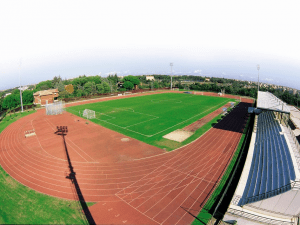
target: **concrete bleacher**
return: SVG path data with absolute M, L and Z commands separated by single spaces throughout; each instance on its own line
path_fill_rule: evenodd
M 248 177 L 247 183 L 241 199 L 237 205 L 242 205 L 261 200 L 282 193 L 291 189 L 290 183 L 296 178 L 293 162 L 287 143 L 280 126 L 272 111 L 265 111 L 258 116 L 256 137 L 252 162 Z
M 256 115 L 255 122 L 248 154 L 240 180 L 228 210 L 228 218 L 235 217 L 241 217 L 246 218 L 249 213 L 252 219 L 264 224 L 266 220 L 278 221 L 275 224 L 296 224 L 297 216 L 300 212 L 300 161 L 296 159 L 300 157 L 300 148 L 295 141 L 296 139 L 287 123 L 282 123 L 281 115 L 273 111 L 264 110 L 258 115 Z

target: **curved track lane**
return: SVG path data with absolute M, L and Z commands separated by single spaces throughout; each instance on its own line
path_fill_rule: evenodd
M 0 136 L 0 164 L 12 177 L 21 183 L 39 192 L 53 196 L 68 199 L 77 199 L 74 188 L 70 180 L 65 178 L 69 172 L 68 163 L 64 148 L 62 137 L 54 134 L 57 125 L 68 126 L 69 132 L 66 136 L 67 146 L 78 183 L 86 201 L 99 202 L 90 208 L 95 221 L 100 224 L 190 224 L 194 219 L 188 212 L 197 215 L 216 186 L 227 167 L 238 144 L 247 119 L 247 103 L 241 103 L 228 116 L 198 139 L 190 144 L 174 151 L 166 153 L 160 149 L 132 139 L 127 143 L 120 141 L 125 136 L 92 123 L 88 125 L 82 119 L 68 113 L 56 116 L 43 116 L 45 111 L 41 110 L 17 121 L 5 129 Z M 34 128 L 37 135 L 29 138 L 24 138 L 24 131 Z M 111 143 L 107 140 L 111 138 Z

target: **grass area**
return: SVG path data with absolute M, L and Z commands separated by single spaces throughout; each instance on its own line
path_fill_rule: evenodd
M 0 219 L 0 224 L 84 224 L 86 223 L 79 210 L 81 209 L 79 203 L 75 201 L 69 201 L 45 195 L 37 192 L 19 183 L 11 177 L 0 167 Z M 0 133 L 10 124 L 27 115 L 34 113 L 36 111 L 27 111 L 22 113 L 18 113 L 7 116 L 4 120 L 0 122 Z M 88 203 L 89 207 L 95 203 Z
M 219 184 L 206 203 L 203 208 L 200 212 L 197 217 L 199 220 L 195 219 L 192 225 L 201 225 L 206 224 L 211 220 L 213 211 L 214 211 L 221 197 L 225 190 L 232 175 L 234 169 L 236 165 L 238 157 L 243 150 L 247 148 L 247 144 L 245 144 L 246 140 L 245 140 L 247 132 L 249 128 L 251 122 L 251 118 L 249 117 L 245 128 L 240 140 L 236 151 L 221 180 Z M 221 209 L 226 212 L 227 210 L 228 205 L 231 200 L 231 198 L 230 197 L 225 200 L 228 201 L 222 205 L 225 205 L 226 209 Z M 234 194 L 234 191 L 237 185 L 237 182 L 234 186 L 234 189 L 232 195 Z M 239 176 L 236 177 L 239 178 Z
M 164 139 L 163 136 L 175 130 L 180 129 L 216 110 L 230 101 L 234 101 L 236 100 L 226 98 L 206 96 L 186 94 L 170 93 L 165 93 L 161 94 L 151 95 L 122 99 L 118 99 L 110 101 L 101 102 L 75 106 L 67 108 L 68 111 L 76 115 L 82 115 L 84 109 L 94 110 L 96 113 L 96 118 L 90 120 L 103 126 L 144 142 L 155 146 L 169 150 L 179 147 L 199 137 L 199 132 L 190 137 L 188 141 L 181 143 L 174 142 Z
M 18 120 L 18 119 L 33 113 L 37 111 L 33 110 L 29 110 L 27 111 L 22 112 L 24 113 L 19 112 L 17 113 L 13 113 L 7 116 L 1 121 L 0 122 L 0 133 L 9 125 L 14 122 Z

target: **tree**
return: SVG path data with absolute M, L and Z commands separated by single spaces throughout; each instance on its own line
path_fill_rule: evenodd
M 104 93 L 109 93 L 111 90 L 110 86 L 107 82 L 103 82 Z
M 57 88 L 58 84 L 58 83 L 62 82 L 62 80 L 60 76 L 60 75 L 57 77 L 55 76 L 52 81 L 52 87 Z
M 19 94 L 20 96 L 20 90 L 19 89 L 15 89 L 12 93 L 14 95 L 18 95 Z
M 33 103 L 34 100 L 33 91 L 29 90 L 25 90 L 22 94 L 22 99 L 24 104 L 29 104 Z
M 159 88 L 159 85 L 157 81 L 154 81 L 153 86 L 155 89 Z
M 128 90 L 132 90 L 134 87 L 133 83 L 132 83 L 129 81 L 125 81 L 123 85 L 124 88 Z
M 69 94 L 66 90 L 62 90 L 64 91 L 59 92 L 59 97 L 62 98 L 66 98 L 70 95 Z
M 65 88 L 63 83 L 61 79 L 58 83 L 57 82 L 55 88 L 58 89 L 59 92 L 61 92 L 65 91 Z
M 65 86 L 65 90 L 70 94 L 73 94 L 74 90 L 74 88 L 72 84 L 67 85 Z
M 96 87 L 97 91 L 99 94 L 103 94 L 104 92 L 104 88 L 103 83 L 101 84 L 97 84 Z
M 88 82 L 84 85 L 84 89 L 88 95 L 93 95 L 97 93 L 96 84 L 93 82 Z
M 0 113 L 3 109 L 2 104 L 4 99 L 1 94 L 0 97 Z
M 117 74 L 113 75 L 110 75 L 106 78 L 113 84 L 117 84 L 119 80 Z
M 126 81 L 132 82 L 131 83 L 134 85 L 139 85 L 140 83 L 140 81 L 137 77 L 130 75 L 123 78 L 124 83 Z
M 37 84 L 36 87 L 36 88 L 38 91 L 43 90 L 47 90 L 52 88 L 52 81 L 48 80 L 47 81 L 43 81 Z
M 76 96 L 79 97 L 84 96 L 85 92 L 84 94 L 84 90 L 80 89 L 78 89 L 76 93 Z
M 8 109 L 18 107 L 16 106 L 20 105 L 20 95 L 12 94 L 4 98 L 2 105 L 3 109 Z
M 72 83 L 73 85 L 73 86 L 77 87 L 78 85 L 83 86 L 88 82 L 88 80 L 85 76 L 81 76 L 78 78 L 73 79 Z

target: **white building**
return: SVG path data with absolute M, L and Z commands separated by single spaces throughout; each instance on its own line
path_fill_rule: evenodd
M 154 81 L 155 80 L 154 76 L 147 75 L 146 78 L 146 80 Z
M 17 88 L 22 91 L 24 91 L 28 89 L 28 86 L 24 86 L 20 88 Z

